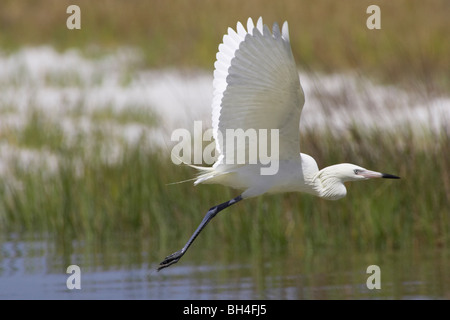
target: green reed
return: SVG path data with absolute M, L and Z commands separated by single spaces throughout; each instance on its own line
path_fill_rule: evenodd
M 418 0 L 376 1 L 381 9 L 381 30 L 368 30 L 366 26 L 367 8 L 374 1 L 360 0 L 340 2 L 329 0 L 314 1 L 310 0 L 299 1 L 293 0 L 278 2 L 267 0 L 249 0 L 244 3 L 238 0 L 223 1 L 135 1 L 131 4 L 120 0 L 96 1 L 79 0 L 76 4 L 81 8 L 81 30 L 67 30 L 66 25 L 68 3 L 57 0 L 45 0 L 38 4 L 34 1 L 18 1 L 5 0 L 0 3 L 0 21 L 4 28 L 0 28 L 0 47 L 4 50 L 15 50 L 22 47 L 48 44 L 60 49 L 79 48 L 89 54 L 111 50 L 125 46 L 139 47 L 143 50 L 147 67 L 163 67 L 168 66 L 212 68 L 219 43 L 228 27 L 234 27 L 237 21 L 245 21 L 249 17 L 256 19 L 262 15 L 266 24 L 289 22 L 291 43 L 295 57 L 302 67 L 317 71 L 332 72 L 357 69 L 390 82 L 405 81 L 409 83 L 425 78 L 430 88 L 442 87 L 448 89 L 450 84 L 448 75 L 450 43 L 448 35 L 448 4 L 446 0 L 435 0 L 428 2 Z
M 410 131 L 385 133 L 354 127 L 345 139 L 334 136 L 330 133 L 302 132 L 302 151 L 315 157 L 320 167 L 339 162 L 353 162 L 374 170 L 389 172 L 401 176 L 401 180 L 377 180 L 348 184 L 348 196 L 338 201 L 327 201 L 300 193 L 269 195 L 247 200 L 224 211 L 212 222 L 201 236 L 202 246 L 208 248 L 218 243 L 226 244 L 224 251 L 233 254 L 253 252 L 256 256 L 268 252 L 285 252 L 291 250 L 306 253 L 322 248 L 391 249 L 420 246 L 448 246 L 450 238 L 449 203 L 450 186 L 449 175 L 450 140 L 448 135 L 430 133 L 420 144 Z M 168 254 L 182 246 L 201 220 L 208 208 L 236 196 L 239 192 L 222 186 L 208 185 L 192 186 L 191 182 L 170 184 L 195 177 L 195 170 L 185 166 L 176 166 L 171 162 L 168 150 L 151 148 L 143 135 L 139 143 L 125 146 L 121 156 L 113 162 L 105 161 L 102 149 L 107 135 L 80 138 L 74 145 L 55 148 L 55 144 L 60 143 L 60 137 L 54 134 L 46 136 L 46 143 L 59 155 L 59 166 L 52 171 L 45 167 L 29 168 L 18 164 L 12 167 L 10 174 L 14 179 L 3 181 L 0 190 L 0 229 L 2 233 L 54 235 L 66 239 L 110 239 L 119 236 L 134 236 L 152 240 L 153 248 L 162 254 Z M 39 149 L 39 139 L 31 143 L 26 137 L 39 135 L 46 123 L 34 115 L 24 130 L 22 145 Z M 89 152 L 83 148 L 88 138 L 92 147 Z
M 77 1 L 82 11 L 82 30 L 70 32 L 65 26 L 67 2 L 48 0 L 38 4 L 33 1 L 7 1 L 0 3 L 0 47 L 11 52 L 23 46 L 49 44 L 63 50 L 76 47 L 87 55 L 95 55 L 126 46 L 137 47 L 144 52 L 144 67 L 159 68 L 170 66 L 212 69 L 217 48 L 227 27 L 251 17 L 263 16 L 266 23 L 289 21 L 291 43 L 297 63 L 304 70 L 331 72 L 352 70 L 393 83 L 399 82 L 414 91 L 415 86 L 425 87 L 430 96 L 449 89 L 448 67 L 449 55 L 447 1 L 378 1 L 382 11 L 382 30 L 369 31 L 365 25 L 367 7 L 373 1 L 284 1 L 280 3 L 272 1 L 142 1 L 131 4 L 124 1 Z M 410 128 L 387 132 L 355 126 L 347 129 L 344 135 L 336 135 L 331 132 L 302 131 L 301 151 L 313 156 L 321 167 L 340 162 L 352 162 L 368 168 L 402 176 L 400 181 L 369 181 L 349 184 L 347 198 L 332 202 L 301 194 L 270 195 L 244 201 L 220 214 L 201 235 L 202 246 L 213 249 L 220 242 L 225 255 L 239 253 L 261 256 L 266 252 L 293 252 L 307 254 L 321 248 L 391 249 L 420 246 L 448 246 L 450 239 L 449 197 L 450 193 L 450 140 L 448 130 L 436 135 L 430 129 Z M 57 158 L 58 166 L 54 169 L 45 161 L 29 167 L 18 162 L 8 168 L 7 176 L 0 185 L 0 232 L 39 235 L 55 235 L 61 238 L 99 241 L 129 236 L 138 239 L 136 246 L 148 241 L 160 257 L 179 249 L 197 226 L 208 208 L 236 196 L 239 192 L 222 186 L 204 185 L 193 187 L 191 183 L 169 184 L 195 177 L 195 171 L 185 166 L 176 166 L 170 160 L 170 150 L 152 148 L 144 135 L 139 143 L 118 142 L 122 151 L 115 161 L 106 161 L 111 151 L 109 133 L 99 129 L 88 136 L 81 134 L 67 143 L 60 126 L 33 111 L 20 131 L 2 128 L 0 134 L 3 142 L 14 147 L 48 153 Z M 112 121 L 122 124 L 130 122 L 156 127 L 155 118 L 142 110 L 118 112 L 107 108 L 89 115 L 97 123 Z M 53 87 L 82 86 L 80 79 L 72 76 L 46 79 Z M 2 106 L 4 112 L 14 110 L 15 106 Z M 416 130 L 423 130 L 422 139 L 416 136 Z M 83 115 L 82 107 L 79 114 L 70 114 L 73 118 Z

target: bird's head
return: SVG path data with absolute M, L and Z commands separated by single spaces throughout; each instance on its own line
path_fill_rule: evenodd
M 399 177 L 394 175 L 372 171 L 356 165 L 347 163 L 342 163 L 344 164 L 340 164 L 328 167 L 327 173 L 334 176 L 339 179 L 343 182 L 352 181 L 365 180 L 373 178 L 382 178 L 395 179 L 399 179 Z
M 366 180 L 373 178 L 378 178 L 399 179 L 399 177 L 394 175 L 372 171 L 356 165 L 347 163 L 343 163 L 327 167 L 319 171 L 314 178 L 315 186 L 316 190 L 321 197 L 333 200 L 340 199 L 346 195 L 346 189 L 344 183 L 350 181 Z

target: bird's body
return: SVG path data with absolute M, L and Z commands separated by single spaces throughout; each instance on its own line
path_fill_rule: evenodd
M 242 197 L 247 198 L 258 196 L 264 194 L 269 194 L 285 192 L 302 192 L 319 195 L 314 187 L 314 177 L 318 170 L 317 164 L 313 158 L 305 154 L 300 154 L 296 159 L 286 160 L 280 160 L 278 164 L 278 172 L 273 175 L 261 175 L 260 172 L 262 166 L 258 164 L 250 164 L 229 166 L 222 172 L 218 170 L 207 172 L 200 176 L 195 183 L 215 184 L 219 184 L 231 187 L 236 189 L 243 190 Z
M 220 46 L 215 65 L 213 88 L 212 117 L 213 135 L 216 141 L 216 150 L 219 158 L 212 167 L 195 167 L 201 171 L 195 183 L 219 184 L 242 190 L 242 195 L 209 209 L 200 225 L 182 249 L 167 257 L 160 265 L 159 270 L 178 262 L 209 221 L 220 211 L 241 200 L 265 194 L 288 192 L 303 192 L 334 201 L 345 196 L 347 192 L 344 182 L 377 178 L 399 178 L 392 175 L 371 171 L 355 165 L 346 163 L 329 166 L 319 170 L 317 163 L 311 156 L 300 152 L 299 126 L 301 113 L 305 100 L 289 41 L 289 34 L 287 22 L 283 24 L 282 31 L 275 23 L 271 32 L 260 17 L 255 27 L 250 17 L 247 23 L 247 31 L 240 22 L 235 31 L 229 28 Z M 252 144 L 259 142 L 251 134 L 240 145 L 224 133 L 230 130 L 240 130 L 244 132 L 265 130 L 269 132 L 276 131 L 276 139 L 267 139 L 267 149 L 272 151 L 271 161 L 276 163 L 276 171 L 263 175 L 262 170 L 268 166 L 264 161 L 238 163 L 232 155 L 249 152 Z

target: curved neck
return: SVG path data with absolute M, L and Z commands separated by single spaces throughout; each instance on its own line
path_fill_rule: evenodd
M 342 180 L 334 174 L 333 166 L 325 168 L 321 170 L 315 175 L 314 180 L 314 188 L 320 198 L 321 197 L 330 200 L 337 200 L 342 198 L 346 196 L 347 191 L 345 186 Z

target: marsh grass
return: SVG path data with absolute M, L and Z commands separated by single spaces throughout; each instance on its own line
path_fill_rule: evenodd
M 377 1 L 382 13 L 381 30 L 368 30 L 366 26 L 367 8 L 373 1 L 351 1 L 339 2 L 328 0 L 314 1 L 308 0 L 302 1 L 288 0 L 280 3 L 267 0 L 232 1 L 192 1 L 174 0 L 169 2 L 157 0 L 125 2 L 120 0 L 100 1 L 76 1 L 82 12 L 81 30 L 67 30 L 66 25 L 68 2 L 56 0 L 45 0 L 38 4 L 34 1 L 17 1 L 5 0 L 0 3 L 0 45 L 3 50 L 14 50 L 23 46 L 48 44 L 63 50 L 76 47 L 91 55 L 103 50 L 112 50 L 125 46 L 137 47 L 143 50 L 147 67 L 155 68 L 171 66 L 212 68 L 218 45 L 229 26 L 235 27 L 236 21 L 246 21 L 247 17 L 257 18 L 262 15 L 267 23 L 289 21 L 291 42 L 296 60 L 309 70 L 329 72 L 339 72 L 357 69 L 388 82 L 414 83 L 421 79 L 432 89 L 449 88 L 450 81 L 448 77 L 450 44 L 449 34 L 448 5 L 447 0 L 436 0 L 425 2 L 419 0 Z
M 448 135 L 429 133 L 428 143 L 418 147 L 412 134 L 402 132 L 402 144 L 398 144 L 399 133 L 384 133 L 355 127 L 350 129 L 345 140 L 328 133 L 302 132 L 302 150 L 316 158 L 320 167 L 339 162 L 353 162 L 375 170 L 390 172 L 402 176 L 401 180 L 370 181 L 348 184 L 348 197 L 339 201 L 327 201 L 303 194 L 268 195 L 245 201 L 225 211 L 202 234 L 202 248 L 216 248 L 217 243 L 227 243 L 224 255 L 247 254 L 261 256 L 268 252 L 281 254 L 292 251 L 302 254 L 325 248 L 332 249 L 353 248 L 359 250 L 391 250 L 421 246 L 449 246 L 450 225 L 448 196 L 450 192 L 449 169 L 450 143 Z M 172 165 L 168 151 L 150 148 L 144 135 L 137 144 L 125 146 L 119 158 L 114 161 L 105 161 L 102 147 L 107 135 L 81 137 L 75 145 L 61 149 L 57 170 L 50 174 L 43 170 L 31 170 L 18 164 L 10 169 L 15 182 L 4 181 L 0 190 L 0 228 L 2 233 L 54 235 L 69 242 L 73 239 L 100 242 L 119 237 L 134 237 L 151 242 L 154 253 L 167 254 L 181 246 L 198 224 L 208 208 L 237 195 L 238 191 L 215 185 L 201 185 L 194 188 L 191 183 L 169 184 L 192 178 L 196 173 L 189 167 Z M 42 147 L 42 138 L 50 147 L 62 143 L 58 135 L 39 136 L 47 124 L 37 116 L 32 116 L 24 131 L 24 144 L 28 147 Z M 87 152 L 82 148 L 90 144 L 95 151 Z
M 251 17 L 263 16 L 267 24 L 289 20 L 291 42 L 296 60 L 303 70 L 325 73 L 350 70 L 387 82 L 404 85 L 412 92 L 416 86 L 425 87 L 430 96 L 449 90 L 449 54 L 448 2 L 444 0 L 426 2 L 418 0 L 378 1 L 382 11 L 382 30 L 370 32 L 366 27 L 366 9 L 373 1 L 236 1 L 138 1 L 77 1 L 82 11 L 82 30 L 70 31 L 65 27 L 67 2 L 58 0 L 34 1 L 5 1 L 0 3 L 0 45 L 3 51 L 13 51 L 23 46 L 49 44 L 61 50 L 75 47 L 91 57 L 126 46 L 136 47 L 143 51 L 144 60 L 133 68 L 212 68 L 218 46 L 227 27 Z M 130 123 L 151 127 L 165 125 L 152 114 L 135 106 L 119 110 L 107 107 L 86 113 L 82 96 L 78 107 L 64 114 L 74 119 L 88 117 L 95 127 L 87 133 L 80 132 L 68 140 L 62 124 L 36 110 L 26 114 L 25 125 L 19 129 L 1 126 L 0 134 L 2 142 L 21 150 L 44 152 L 37 167 L 16 159 L 8 168 L 8 177 L 0 185 L 0 233 L 7 234 L 32 235 L 38 237 L 56 237 L 63 248 L 78 240 L 94 245 L 85 247 L 104 252 L 103 244 L 112 242 L 121 249 L 120 239 L 132 239 L 134 245 L 160 258 L 180 248 L 198 225 L 207 209 L 237 195 L 238 191 L 215 185 L 169 184 L 193 178 L 196 174 L 191 168 L 171 164 L 169 150 L 152 147 L 144 133 L 136 144 L 122 139 L 111 142 L 110 137 Z M 368 129 L 354 124 L 338 135 L 331 131 L 301 131 L 301 151 L 313 156 L 321 167 L 342 162 L 351 162 L 375 170 L 388 172 L 403 177 L 398 181 L 370 181 L 348 185 L 348 197 L 335 203 L 301 194 L 270 195 L 244 201 L 220 214 L 200 236 L 205 255 L 212 257 L 211 251 L 221 245 L 219 254 L 226 258 L 236 254 L 259 258 L 267 254 L 289 254 L 306 255 L 322 249 L 392 250 L 419 246 L 448 247 L 450 243 L 449 199 L 450 191 L 450 140 L 448 126 L 437 132 L 427 128 L 400 128 L 385 133 L 381 128 Z M 80 76 L 55 72 L 43 80 L 53 88 L 97 86 L 105 78 L 100 74 L 88 82 Z M 5 79 L 11 86 L 20 87 L 24 82 L 19 73 L 17 78 Z M 2 115 L 14 113 L 15 105 L 1 105 Z M 133 77 L 127 73 L 120 81 L 126 87 Z M 47 155 L 57 158 L 57 166 L 50 165 Z M 106 130 L 103 125 L 111 123 L 119 125 Z M 331 98 L 347 99 L 343 95 Z

